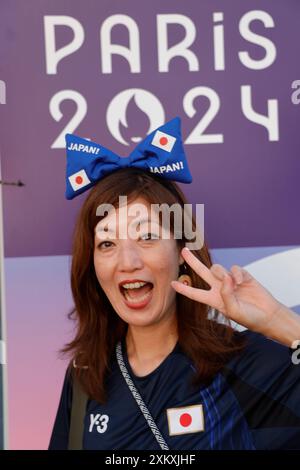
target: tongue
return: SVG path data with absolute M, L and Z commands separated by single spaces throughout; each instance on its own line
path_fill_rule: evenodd
M 149 283 L 148 283 L 143 286 L 139 288 L 131 289 L 127 289 L 128 296 L 133 299 L 136 298 L 140 297 L 144 295 L 152 289 L 152 285 Z

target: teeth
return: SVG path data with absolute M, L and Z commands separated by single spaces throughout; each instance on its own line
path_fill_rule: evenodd
M 151 293 L 151 291 L 148 292 L 142 296 L 138 297 L 139 298 L 133 299 L 131 298 L 126 291 L 124 292 L 126 300 L 130 302 L 131 303 L 139 303 L 147 298 Z
M 131 283 L 123 284 L 122 287 L 126 289 L 130 289 L 139 288 L 145 285 L 146 284 L 148 283 L 144 282 L 137 282 L 135 283 Z

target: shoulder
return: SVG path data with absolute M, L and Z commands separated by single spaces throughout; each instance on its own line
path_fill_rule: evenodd
M 286 346 L 259 333 L 248 330 L 243 331 L 239 334 L 245 338 L 246 344 L 243 354 L 245 357 L 254 358 L 271 358 L 283 361 L 290 360 L 291 350 Z
M 58 407 L 53 427 L 49 445 L 48 449 L 53 450 L 68 449 L 68 437 L 69 433 L 70 419 L 72 403 L 72 397 L 73 393 L 72 388 L 73 383 L 72 372 L 72 367 L 69 365 L 65 373 L 64 379 L 63 383 Z
M 70 362 L 66 368 L 64 375 L 63 382 L 63 388 L 72 388 L 74 373 L 74 368 L 72 364 Z
M 74 382 L 73 376 L 74 370 L 73 372 L 73 367 L 70 363 L 66 369 L 64 377 L 61 391 L 60 402 L 60 406 L 64 408 L 66 412 L 70 413 L 71 408 L 72 404 L 73 392 L 73 380 Z
M 263 335 L 249 330 L 246 330 L 238 334 L 245 338 L 245 346 L 241 353 L 226 364 L 224 374 L 231 372 L 230 376 L 235 375 L 253 385 L 265 388 L 267 382 L 278 379 L 279 380 L 280 376 L 286 375 L 293 376 L 295 380 L 300 380 L 300 367 L 292 363 L 292 350 L 286 346 L 273 340 L 268 338 Z
M 300 408 L 299 404 L 300 388 L 300 365 L 293 362 L 292 357 L 293 350 L 260 334 L 249 331 L 242 332 L 247 344 L 243 351 L 226 365 L 221 371 L 232 395 L 237 401 L 251 431 L 256 449 L 299 449 L 300 429 Z

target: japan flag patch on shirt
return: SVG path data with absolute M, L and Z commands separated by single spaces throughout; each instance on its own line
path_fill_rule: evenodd
M 168 152 L 171 152 L 174 145 L 176 141 L 176 138 L 168 134 L 164 133 L 160 131 L 156 131 L 156 132 L 151 143 L 151 144 Z
M 194 405 L 190 406 L 178 408 L 167 409 L 167 416 L 169 432 L 169 436 L 175 435 L 179 435 L 204 431 L 204 424 L 203 405 Z
M 75 173 L 68 177 L 68 178 L 73 189 L 75 191 L 79 190 L 79 189 L 84 187 L 91 183 L 84 169 L 81 170 Z

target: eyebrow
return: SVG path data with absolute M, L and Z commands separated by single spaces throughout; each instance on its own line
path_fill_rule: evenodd
M 157 222 L 156 221 L 152 221 L 148 218 L 143 218 L 136 223 L 139 225 L 140 225 L 145 222 L 150 222 L 151 224 L 151 222 L 155 224 L 157 224 Z M 107 233 L 111 232 L 115 232 L 115 230 L 112 230 L 108 228 L 106 229 L 103 228 L 105 227 L 100 227 L 99 230 L 100 231 L 102 232 L 103 231 Z M 96 229 L 95 234 L 99 231 L 97 230 Z

